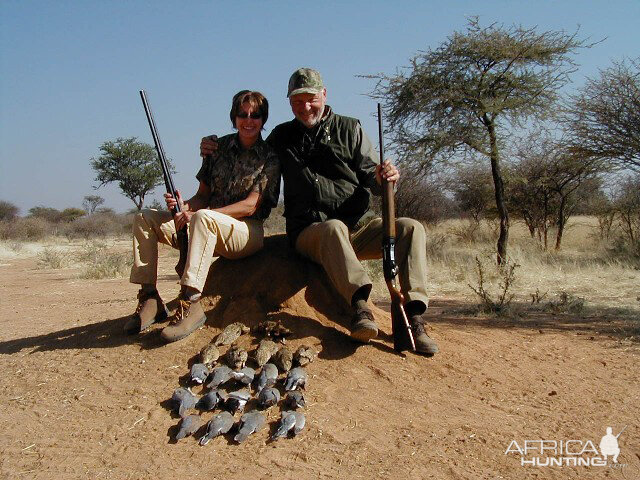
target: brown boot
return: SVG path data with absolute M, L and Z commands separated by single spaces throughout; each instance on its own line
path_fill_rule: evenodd
M 158 294 L 157 290 L 153 293 L 148 293 L 140 289 L 138 293 L 138 305 L 134 313 L 124 326 L 125 333 L 130 334 L 135 334 L 143 332 L 153 325 L 156 322 L 164 320 L 169 316 L 165 305 Z
M 374 320 L 372 312 L 368 309 L 358 309 L 353 317 L 351 327 L 351 337 L 360 342 L 365 343 L 378 335 L 378 328 Z
M 174 322 L 163 329 L 161 335 L 166 342 L 173 342 L 186 337 L 206 323 L 206 317 L 200 300 L 192 302 L 179 298 L 180 304 L 176 313 Z
M 435 341 L 429 337 L 425 330 L 426 321 L 419 315 L 412 315 L 409 321 L 413 334 L 417 353 L 423 354 L 427 356 L 432 356 L 439 351 L 439 349 Z

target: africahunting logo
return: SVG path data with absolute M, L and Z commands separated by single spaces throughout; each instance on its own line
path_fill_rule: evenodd
M 576 439 L 562 440 L 520 440 L 522 441 L 512 440 L 506 450 L 505 455 L 515 454 L 520 456 L 521 466 L 540 467 L 552 467 L 573 466 L 621 468 L 627 465 L 617 462 L 620 454 L 619 438 L 626 428 L 626 426 L 615 436 L 612 427 L 607 427 L 606 432 L 598 444 L 599 450 L 591 440 L 580 440 Z

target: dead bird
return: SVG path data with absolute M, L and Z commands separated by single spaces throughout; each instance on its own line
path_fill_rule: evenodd
M 278 375 L 278 370 L 276 366 L 271 363 L 266 363 L 263 367 L 256 381 L 255 385 L 255 389 L 257 393 L 261 392 L 263 388 L 268 387 L 274 385 L 277 379 Z
M 240 322 L 236 322 L 227 326 L 218 336 L 213 343 L 217 346 L 222 345 L 229 345 L 236 341 L 241 335 L 250 331 L 249 328 Z
M 254 353 L 254 358 L 257 364 L 261 367 L 267 363 L 278 351 L 278 345 L 274 342 L 267 339 L 262 339 Z
M 181 419 L 179 430 L 176 435 L 176 440 L 179 440 L 191 435 L 192 435 L 199 429 L 202 424 L 201 417 L 198 415 L 190 415 L 186 417 Z
M 192 383 L 201 384 L 205 381 L 208 376 L 210 372 L 208 368 L 205 364 L 201 363 L 194 363 L 191 368 L 190 373 L 190 380 Z
M 318 353 L 313 347 L 305 345 L 301 345 L 296 351 L 293 355 L 293 363 L 298 366 L 305 366 L 313 361 L 318 355 Z
M 207 444 L 212 439 L 220 435 L 226 434 L 232 427 L 235 421 L 233 416 L 229 412 L 225 411 L 212 417 L 212 419 L 208 422 L 206 434 L 199 439 L 199 444 L 203 446 Z
M 228 366 L 235 370 L 238 370 L 244 367 L 248 358 L 248 354 L 245 349 L 234 344 L 226 351 L 225 358 Z
M 306 408 L 306 402 L 302 392 L 296 390 L 293 391 L 289 391 L 286 396 L 283 402 L 283 408 L 294 410 L 298 408 Z
M 253 411 L 243 414 L 240 420 L 239 429 L 234 438 L 235 442 L 241 443 L 247 439 L 249 435 L 258 431 L 263 427 L 267 420 L 261 412 Z
M 262 389 L 258 396 L 258 400 L 259 408 L 263 410 L 275 405 L 279 402 L 281 397 L 278 389 L 271 387 L 267 387 Z
M 250 397 L 250 393 L 245 390 L 229 392 L 225 401 L 225 406 L 233 415 L 238 411 L 242 411 Z
M 297 367 L 290 370 L 285 380 L 284 386 L 286 391 L 295 390 L 299 388 L 301 389 L 305 389 L 307 380 L 307 374 L 305 370 L 301 367 Z
M 295 411 L 282 411 L 281 418 L 274 433 L 271 437 L 271 441 L 275 441 L 286 436 L 290 433 L 294 436 L 298 434 L 304 428 L 306 421 L 305 415 L 303 413 Z
M 209 367 L 213 366 L 218 360 L 220 356 L 220 352 L 217 346 L 212 343 L 207 344 L 200 352 L 200 361 Z
M 262 334 L 266 336 L 277 340 L 282 339 L 290 335 L 291 331 L 287 328 L 283 326 L 280 322 L 271 320 L 267 320 L 261 322 L 253 328 L 253 333 L 258 334 Z
M 283 345 L 274 356 L 272 362 L 277 366 L 279 370 L 286 373 L 291 369 L 293 360 L 293 354 L 289 348 Z
M 174 391 L 171 400 L 173 411 L 177 413 L 180 417 L 184 418 L 186 415 L 186 411 L 194 407 L 197 401 L 196 396 L 192 393 L 190 389 L 180 387 Z
M 216 388 L 221 385 L 225 383 L 231 379 L 231 374 L 232 370 L 228 367 L 223 365 L 213 369 L 209 375 L 206 380 L 206 387 L 211 388 Z
M 231 378 L 245 385 L 249 385 L 253 382 L 255 375 L 255 370 L 249 367 L 245 367 L 237 371 L 231 371 Z
M 214 410 L 217 406 L 222 404 L 226 398 L 226 394 L 222 391 L 217 389 L 209 392 L 201 397 L 196 404 L 195 407 L 201 410 L 208 411 Z

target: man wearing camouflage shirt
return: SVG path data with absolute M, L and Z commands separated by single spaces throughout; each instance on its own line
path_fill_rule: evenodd
M 278 151 L 284 183 L 284 197 L 287 234 L 292 245 L 299 253 L 322 265 L 336 290 L 353 309 L 351 336 L 358 341 L 367 342 L 378 335 L 378 329 L 367 302 L 373 284 L 359 260 L 381 258 L 382 220 L 370 211 L 370 193 L 381 195 L 382 178 L 395 183 L 399 178 L 399 171 L 388 160 L 380 167 L 378 155 L 357 119 L 336 115 L 326 103 L 327 94 L 319 72 L 309 68 L 302 68 L 293 73 L 289 81 L 287 95 L 295 119 L 277 126 L 266 140 Z M 432 356 L 439 351 L 436 342 L 427 335 L 422 315 L 426 310 L 428 302 L 426 287 L 426 235 L 422 224 L 410 218 L 397 218 L 396 223 L 396 240 L 395 251 L 402 293 L 407 301 L 405 307 L 414 335 L 417 352 Z M 215 143 L 204 137 L 201 143 L 201 154 L 215 151 Z
M 219 148 L 215 153 L 205 156 L 196 177 L 199 181 L 198 193 L 184 203 L 180 196 L 175 200 L 168 192 L 164 197 L 170 210 L 180 201 L 182 208 L 173 218 L 170 211 L 145 210 L 136 215 L 133 228 L 134 258 L 130 281 L 141 285 L 138 307 L 125 326 L 125 332 L 134 333 L 145 331 L 156 321 L 167 317 L 166 308 L 156 289 L 158 254 L 158 241 L 177 248 L 176 231 L 188 223 L 189 245 L 185 269 L 181 279 L 180 304 L 174 324 L 164 328 L 161 335 L 165 341 L 172 342 L 185 337 L 204 324 L 206 317 L 199 300 L 214 254 L 232 259 L 247 257 L 263 247 L 263 222 L 269 215 L 271 208 L 276 205 L 279 193 L 279 163 L 275 151 L 262 138 L 260 132 L 268 117 L 268 102 L 261 93 L 244 90 L 234 96 L 230 116 L 233 125 L 239 132 L 219 138 Z

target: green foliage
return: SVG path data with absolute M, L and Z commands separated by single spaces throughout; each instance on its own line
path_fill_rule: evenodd
M 163 174 L 154 146 L 138 141 L 135 136 L 130 138 L 118 138 L 114 141 L 105 141 L 100 148 L 101 153 L 100 157 L 91 159 L 91 164 L 97 175 L 95 179 L 99 183 L 99 187 L 115 181 L 124 195 L 133 201 L 139 211 L 143 207 L 145 196 L 157 186 L 163 183 Z
M 59 220 L 61 222 L 72 222 L 86 215 L 86 211 L 78 208 L 71 207 L 65 209 L 60 213 Z
M 42 206 L 36 206 L 29 209 L 29 216 L 35 218 L 39 218 L 44 219 L 50 222 L 55 223 L 59 221 L 61 213 L 60 211 L 54 208 Z
M 0 200 L 0 221 L 11 220 L 17 217 L 19 211 L 18 207 L 10 202 L 6 201 Z

